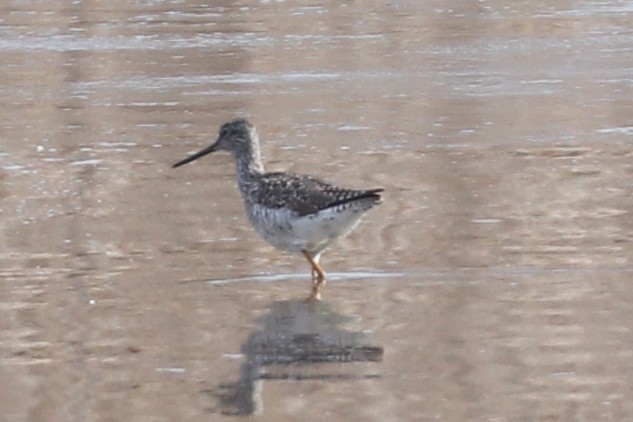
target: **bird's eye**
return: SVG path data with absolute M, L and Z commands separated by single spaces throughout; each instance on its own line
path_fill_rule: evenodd
M 228 135 L 229 131 L 228 128 L 222 128 L 219 133 L 220 137 L 224 137 Z

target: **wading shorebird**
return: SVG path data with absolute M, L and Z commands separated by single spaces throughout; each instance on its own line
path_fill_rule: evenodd
M 334 186 L 311 176 L 294 174 L 283 172 L 265 172 L 261 159 L 259 138 L 255 127 L 245 119 L 239 118 L 222 125 L 216 142 L 210 146 L 173 165 L 174 169 L 215 151 L 228 151 L 232 153 L 237 165 L 238 186 L 242 196 L 248 218 L 258 234 L 265 240 L 277 248 L 282 250 L 302 253 L 311 265 L 312 287 L 309 300 L 321 300 L 321 287 L 325 284 L 326 276 L 319 262 L 322 251 L 337 239 L 349 233 L 359 222 L 364 213 L 382 201 L 379 193 L 384 190 L 380 188 L 364 190 L 346 189 Z

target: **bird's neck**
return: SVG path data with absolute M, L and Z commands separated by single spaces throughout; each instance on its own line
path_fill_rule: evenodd
M 240 181 L 248 181 L 264 172 L 264 168 L 261 160 L 261 156 L 259 144 L 259 141 L 256 136 L 251 139 L 251 142 L 247 142 L 242 145 L 242 149 L 236 153 L 236 160 L 238 177 Z

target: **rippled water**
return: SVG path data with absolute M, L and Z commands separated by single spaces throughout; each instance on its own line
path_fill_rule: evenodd
M 0 378 L 0 412 L 6 420 L 227 420 L 248 418 L 255 412 L 261 420 L 584 421 L 623 421 L 633 418 L 633 310 L 633 216 L 632 6 L 624 1 L 484 2 L 215 2 L 170 1 L 100 2 L 9 2 L 0 6 L 0 298 Z M 309 290 L 309 271 L 302 257 L 278 252 L 258 239 L 243 215 L 230 157 L 218 154 L 173 171 L 173 163 L 214 140 L 219 124 L 236 116 L 246 116 L 259 128 L 267 168 L 312 174 L 349 187 L 385 187 L 385 201 L 350 236 L 325 252 L 322 263 L 330 275 L 323 304 L 308 308 L 301 300 Z

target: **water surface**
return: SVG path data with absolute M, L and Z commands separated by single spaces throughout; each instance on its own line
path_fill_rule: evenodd
M 633 310 L 633 228 L 631 183 L 633 150 L 632 7 L 623 1 L 559 1 L 522 4 L 488 0 L 476 2 L 278 2 L 10 2 L 0 7 L 0 312 L 0 378 L 0 409 L 7 420 L 59 421 L 154 420 L 239 420 L 257 412 L 261 420 L 403 421 L 621 421 L 633 418 Z M 230 157 L 219 154 L 173 171 L 170 165 L 213 141 L 220 123 L 239 115 L 257 124 L 268 169 L 309 173 L 349 187 L 385 187 L 385 199 L 350 236 L 325 252 L 322 263 L 331 275 L 322 306 L 306 309 L 299 302 L 309 291 L 309 270 L 302 257 L 278 252 L 258 239 L 243 215 Z M 297 344 L 322 344 L 330 360 L 305 359 L 284 364 L 277 359 Z

